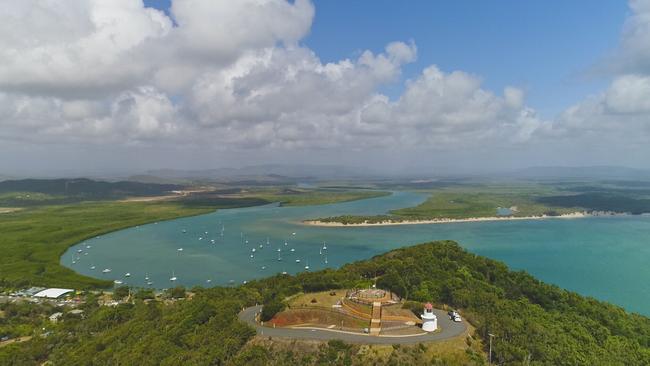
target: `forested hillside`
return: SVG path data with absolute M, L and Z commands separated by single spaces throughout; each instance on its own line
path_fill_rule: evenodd
M 96 306 L 91 300 L 86 307 L 86 319 L 68 319 L 53 328 L 47 337 L 35 336 L 32 341 L 0 348 L 0 364 L 36 365 L 50 359 L 54 365 L 101 365 L 124 364 L 154 365 L 273 364 L 366 364 L 358 348 L 331 341 L 311 353 L 298 353 L 282 348 L 269 350 L 270 345 L 244 346 L 254 335 L 254 330 L 238 321 L 237 314 L 243 307 L 259 302 L 276 303 L 294 293 L 369 285 L 377 274 L 377 286 L 387 288 L 410 300 L 449 305 L 458 309 L 476 328 L 476 334 L 486 346 L 488 333 L 494 334 L 493 359 L 498 365 L 650 365 L 650 319 L 626 312 L 621 308 L 581 296 L 541 282 L 522 272 L 512 272 L 502 263 L 469 253 L 453 242 L 434 242 L 396 250 L 334 270 L 329 270 L 292 276 L 280 275 L 253 282 L 238 288 L 195 289 L 193 298 L 165 305 L 161 302 L 145 303 L 139 300 L 113 308 Z M 426 358 L 415 346 L 392 354 L 376 364 L 455 363 L 441 358 Z M 484 363 L 484 355 L 468 354 L 466 359 L 457 363 Z M 0 318 L 2 327 L 7 327 L 12 317 Z

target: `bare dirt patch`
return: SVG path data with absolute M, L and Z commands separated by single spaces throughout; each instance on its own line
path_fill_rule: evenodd
M 361 330 L 369 326 L 368 322 L 358 319 L 350 317 L 344 314 L 333 311 L 329 311 L 318 309 L 290 309 L 276 315 L 270 322 L 270 323 L 280 327 L 309 325 L 310 326 L 326 328 L 337 329 L 341 327 L 345 328 Z

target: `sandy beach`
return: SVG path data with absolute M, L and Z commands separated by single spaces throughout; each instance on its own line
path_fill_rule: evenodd
M 584 212 L 575 212 L 556 216 L 541 215 L 537 216 L 523 216 L 519 217 L 515 216 L 508 216 L 476 217 L 459 219 L 443 218 L 424 220 L 385 221 L 373 223 L 365 222 L 362 223 L 346 224 L 338 222 L 325 222 L 317 220 L 307 220 L 302 222 L 303 224 L 313 226 L 339 227 L 376 226 L 410 225 L 427 224 L 459 223 L 466 222 L 496 221 L 527 220 L 556 219 L 556 218 L 565 219 L 571 219 L 587 217 L 594 215 Z

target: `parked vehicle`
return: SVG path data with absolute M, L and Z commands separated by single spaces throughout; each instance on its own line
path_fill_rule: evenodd
M 449 316 L 451 321 L 457 322 L 461 322 L 462 320 L 459 313 L 457 311 L 453 310 L 449 310 L 448 313 Z

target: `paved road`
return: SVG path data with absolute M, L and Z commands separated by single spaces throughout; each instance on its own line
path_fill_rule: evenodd
M 239 319 L 254 327 L 259 335 L 286 338 L 320 340 L 326 340 L 339 339 L 349 343 L 366 344 L 411 344 L 415 343 L 442 340 L 455 337 L 463 333 L 467 327 L 465 321 L 458 323 L 451 321 L 445 312 L 441 310 L 433 309 L 438 319 L 438 325 L 441 329 L 441 332 L 423 334 L 414 336 L 370 336 L 366 334 L 361 334 L 342 332 L 324 329 L 275 328 L 267 327 L 259 325 L 255 320 L 255 315 L 261 311 L 262 306 L 250 307 L 239 313 Z

